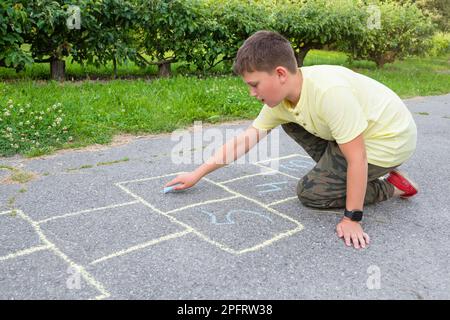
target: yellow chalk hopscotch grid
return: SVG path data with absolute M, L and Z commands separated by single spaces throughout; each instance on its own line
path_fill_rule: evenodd
M 69 265 L 73 270 L 77 270 L 82 278 L 90 285 L 101 293 L 93 299 L 99 300 L 104 299 L 110 297 L 110 293 L 105 289 L 103 285 L 99 282 L 82 266 L 74 262 L 57 247 L 56 245 L 49 241 L 42 231 L 38 222 L 34 221 L 21 210 L 14 210 L 16 216 L 21 218 L 30 224 L 38 236 L 42 244 L 43 245 L 36 246 L 7 255 L 0 258 L 0 262 L 16 258 L 34 253 L 39 251 L 48 250 L 52 251 L 56 255 Z M 13 211 L 7 211 L 5 212 L 1 212 L 0 215 L 11 214 Z
M 223 189 L 233 196 L 200 202 L 165 212 L 157 208 L 138 195 L 129 190 L 125 185 L 135 183 L 169 177 L 178 175 L 185 172 L 176 172 L 169 174 L 140 179 L 119 182 L 115 184 L 125 192 L 140 202 L 154 211 L 167 217 L 173 222 L 185 228 L 183 235 L 192 233 L 199 237 L 203 240 L 231 254 L 238 255 L 253 251 L 258 250 L 286 237 L 293 235 L 304 228 L 300 222 L 272 208 L 271 206 L 292 200 L 298 197 L 291 197 L 278 201 L 269 204 L 265 204 L 255 199 L 246 196 L 229 188 L 225 184 L 235 181 L 260 175 L 273 174 L 280 174 L 292 178 L 297 179 L 299 178 L 263 165 L 263 163 L 272 161 L 288 159 L 298 157 L 311 158 L 298 154 L 291 154 L 291 155 L 259 161 L 252 164 L 265 169 L 265 172 L 257 173 L 244 176 L 228 180 L 221 182 L 217 182 L 205 177 L 201 178 L 204 180 Z M 274 214 L 279 216 L 297 225 L 295 228 L 279 234 L 272 238 L 252 247 L 241 250 L 236 250 L 212 239 L 193 227 L 173 217 L 172 214 L 186 209 L 213 203 L 218 203 L 238 198 L 245 199 L 252 202 Z M 113 254 L 108 257 L 113 258 L 117 254 Z M 152 244 L 157 244 L 157 241 L 153 241 Z
M 169 177 L 183 173 L 184 172 L 180 172 L 140 179 L 118 182 L 114 184 L 134 199 L 133 201 L 69 213 L 38 221 L 33 220 L 20 210 L 15 210 L 15 213 L 30 224 L 38 235 L 42 245 L 32 247 L 1 257 L 0 262 L 41 251 L 46 250 L 50 250 L 75 270 L 79 270 L 80 274 L 87 283 L 99 291 L 99 295 L 94 299 L 104 299 L 110 297 L 110 293 L 81 265 L 75 263 L 57 247 L 54 243 L 50 242 L 41 230 L 40 225 L 54 220 L 67 218 L 79 215 L 90 214 L 97 211 L 138 204 L 139 203 L 166 217 L 172 222 L 184 228 L 181 232 L 172 233 L 159 238 L 118 251 L 90 262 L 89 265 L 93 265 L 155 245 L 163 242 L 181 237 L 190 234 L 194 234 L 203 240 L 231 254 L 238 255 L 264 248 L 283 238 L 293 235 L 304 229 L 303 225 L 296 220 L 272 208 L 272 206 L 296 199 L 298 197 L 292 197 L 266 204 L 235 191 L 225 185 L 230 182 L 263 174 L 280 174 L 292 178 L 298 179 L 298 178 L 262 164 L 272 161 L 301 157 L 310 158 L 306 156 L 298 154 L 291 154 L 291 155 L 255 162 L 251 164 L 264 168 L 266 172 L 252 174 L 221 182 L 217 182 L 205 177 L 204 180 L 223 189 L 232 196 L 205 201 L 185 206 L 165 212 L 159 209 L 138 195 L 130 191 L 125 185 L 145 181 Z M 218 203 L 239 198 L 245 199 L 265 209 L 274 214 L 295 224 L 297 227 L 281 233 L 272 238 L 252 247 L 241 250 L 236 250 L 212 239 L 193 227 L 175 218 L 171 214 L 190 208 L 213 203 Z M 11 214 L 11 210 L 0 212 L 0 216 L 8 214 Z

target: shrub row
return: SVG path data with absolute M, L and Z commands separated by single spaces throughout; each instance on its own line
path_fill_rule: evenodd
M 220 62 L 230 63 L 239 47 L 246 38 L 258 30 L 265 29 L 278 31 L 291 41 L 300 66 L 310 49 L 334 46 L 348 53 L 350 58 L 373 60 L 380 68 L 386 63 L 408 55 L 426 52 L 431 45 L 430 39 L 434 32 L 434 25 L 415 4 L 392 1 L 334 0 L 143 0 L 3 0 L 0 5 L 0 66 L 14 68 L 18 71 L 33 63 L 50 63 L 52 79 L 64 79 L 65 58 L 71 56 L 73 60 L 82 64 L 104 65 L 112 60 L 116 74 L 118 64 L 128 61 L 133 61 L 141 66 L 158 65 L 160 75 L 169 75 L 172 62 L 183 62 L 205 72 Z

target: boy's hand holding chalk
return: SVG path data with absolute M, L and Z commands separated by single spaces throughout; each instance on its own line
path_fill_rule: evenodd
M 188 172 L 190 173 L 185 173 L 178 176 L 174 179 L 169 182 L 164 186 L 164 191 L 163 189 L 164 194 L 170 192 L 182 190 L 189 188 L 196 184 L 200 179 L 201 178 L 197 174 L 193 172 Z
M 170 192 L 174 191 L 175 186 L 177 186 L 181 184 L 177 184 L 174 186 L 165 187 L 163 191 L 164 194 Z

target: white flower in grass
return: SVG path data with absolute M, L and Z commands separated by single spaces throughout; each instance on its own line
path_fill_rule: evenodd
M 68 141 L 73 141 L 73 137 L 71 136 L 69 136 L 68 139 Z
M 27 125 L 31 124 L 29 123 L 31 122 L 27 120 L 25 123 Z
M 7 103 L 9 105 L 13 104 L 13 102 L 10 98 Z
M 4 114 L 4 116 L 8 117 L 9 116 L 10 116 L 9 110 L 8 112 L 7 110 Z
M 8 132 L 12 132 L 12 128 L 11 127 L 7 127 L 6 129 Z
M 24 109 L 22 107 L 19 111 L 19 113 L 22 113 L 20 114 L 24 113 Z

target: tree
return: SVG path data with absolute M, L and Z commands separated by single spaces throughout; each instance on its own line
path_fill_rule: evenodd
M 138 37 L 140 40 L 140 45 L 138 51 L 138 62 L 145 65 L 152 64 L 158 66 L 160 76 L 166 76 L 170 75 L 170 64 L 180 60 L 189 59 L 192 51 L 201 36 L 200 32 L 203 28 L 202 3 L 198 0 L 141 0 L 138 11 L 140 12 Z M 144 57 L 144 54 L 150 57 L 150 61 Z
M 378 68 L 382 68 L 385 64 L 410 55 L 425 53 L 428 49 L 430 42 L 429 40 L 433 33 L 434 29 L 430 19 L 424 16 L 420 9 L 414 4 L 410 3 L 401 4 L 393 2 L 371 2 L 373 10 L 369 10 L 365 5 L 360 5 L 354 10 L 358 10 L 365 16 L 366 26 L 361 32 L 347 39 L 341 44 L 341 48 L 348 52 L 351 59 L 367 59 L 375 62 Z M 371 22 L 373 14 L 380 20 L 378 24 L 373 25 Z
M 334 1 L 320 0 L 288 0 L 282 1 L 278 0 L 273 7 L 273 28 L 290 40 L 297 58 L 298 65 L 302 66 L 307 53 L 312 49 L 320 49 L 325 45 L 329 45 L 341 42 L 345 39 L 348 39 L 360 34 L 363 27 L 361 18 L 359 12 L 355 11 L 355 1 L 349 0 Z
M 29 52 L 25 51 L 23 48 L 25 34 L 28 32 L 29 26 L 28 16 L 22 4 L 9 0 L 5 0 L 0 3 L 0 66 L 5 67 L 13 68 L 20 72 L 26 65 L 30 65 L 33 60 Z
M 426 16 L 431 18 L 433 22 L 437 25 L 440 30 L 444 32 L 450 32 L 450 0 L 388 0 L 402 4 L 411 3 L 411 2 L 416 4 L 418 8 L 420 8 L 425 15 Z
M 31 45 L 30 49 L 34 62 L 43 63 L 50 63 L 51 75 L 52 79 L 60 80 L 64 79 L 65 65 L 64 57 L 66 57 L 70 54 L 75 33 L 74 31 L 68 29 L 67 22 L 69 15 L 67 7 L 74 2 L 61 0 L 57 1 L 51 0 L 19 0 L 26 11 L 30 24 L 30 29 L 25 38 L 25 42 Z
M 81 64 L 85 63 L 92 64 L 96 66 L 105 65 L 111 60 L 113 63 L 113 68 L 114 78 L 117 78 L 117 65 L 129 60 L 136 60 L 136 51 L 137 43 L 134 35 L 137 29 L 136 24 L 138 18 L 137 3 L 123 0 L 91 0 L 86 2 L 82 12 L 82 27 L 79 31 L 76 40 L 73 44 L 71 53 L 74 60 Z
M 213 31 L 205 49 L 206 53 L 209 57 L 207 62 L 209 67 L 222 61 L 230 62 L 234 59 L 239 48 L 246 39 L 254 33 L 263 29 L 269 29 L 271 24 L 270 22 L 271 16 L 265 1 L 248 1 L 248 2 L 236 0 L 207 0 L 205 3 L 213 19 L 217 22 L 217 27 Z M 198 62 L 202 57 L 198 57 Z

